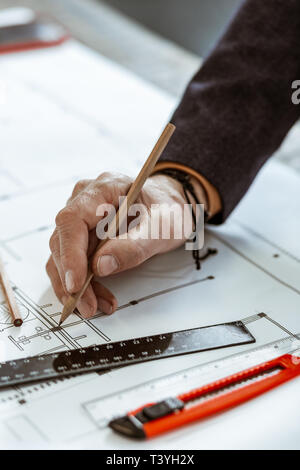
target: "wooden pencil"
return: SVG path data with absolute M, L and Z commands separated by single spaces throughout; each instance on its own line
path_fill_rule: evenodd
M 10 313 L 13 324 L 17 327 L 21 326 L 23 322 L 15 296 L 7 275 L 2 261 L 0 258 L 0 282 L 5 299 Z
M 112 235 L 114 235 L 115 227 L 120 227 L 127 219 L 127 212 L 129 208 L 137 199 L 147 178 L 151 175 L 156 163 L 166 146 L 175 130 L 175 125 L 168 123 L 162 133 L 145 163 L 137 177 L 131 186 L 126 197 L 120 206 L 114 218 L 108 226 L 107 234 L 107 238 L 101 240 L 97 248 L 97 252 L 103 246 Z M 78 302 L 90 283 L 94 275 L 90 267 L 89 268 L 85 283 L 80 291 L 74 295 L 70 296 L 69 297 L 64 307 L 59 323 L 60 326 L 75 309 Z

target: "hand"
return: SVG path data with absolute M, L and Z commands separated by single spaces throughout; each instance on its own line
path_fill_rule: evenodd
M 69 294 L 73 294 L 79 291 L 83 285 L 86 277 L 89 257 L 95 250 L 99 242 L 96 233 L 96 228 L 100 218 L 97 214 L 97 208 L 102 204 L 112 204 L 116 209 L 119 204 L 119 196 L 125 196 L 132 182 L 131 178 L 123 175 L 111 173 L 104 173 L 94 180 L 84 180 L 77 183 L 65 208 L 60 211 L 56 218 L 56 227 L 50 239 L 50 246 L 51 254 L 46 267 L 49 276 L 58 299 L 64 304 Z M 127 239 L 117 238 L 108 240 L 104 246 L 93 255 L 91 264 L 94 274 L 100 278 L 124 271 L 139 265 L 154 255 L 172 250 L 183 244 L 186 238 L 183 233 L 180 239 L 174 237 L 174 218 L 170 216 L 170 239 L 165 239 L 160 235 L 158 239 L 139 237 L 136 233 L 136 229 L 145 235 L 154 217 L 150 209 L 153 204 L 164 204 L 164 208 L 174 206 L 181 210 L 186 203 L 181 184 L 175 180 L 165 175 L 154 175 L 147 180 L 137 202 L 144 204 L 144 209 L 140 214 L 138 227 L 128 229 Z M 87 318 L 92 317 L 99 308 L 103 313 L 110 314 L 117 309 L 117 301 L 114 295 L 94 278 L 77 305 L 81 315 Z M 160 213 L 161 224 L 168 215 L 166 211 Z M 197 187 L 198 194 L 203 199 L 203 192 Z

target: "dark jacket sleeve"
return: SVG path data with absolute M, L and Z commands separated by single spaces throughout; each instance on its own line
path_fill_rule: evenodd
M 300 77 L 300 0 L 245 0 L 223 36 L 190 83 L 172 119 L 177 128 L 160 161 L 173 161 L 189 166 L 203 175 L 216 187 L 222 199 L 223 211 L 213 223 L 219 223 L 225 220 L 246 192 L 260 168 L 279 146 L 291 127 L 299 117 L 300 107 L 292 103 L 292 82 Z

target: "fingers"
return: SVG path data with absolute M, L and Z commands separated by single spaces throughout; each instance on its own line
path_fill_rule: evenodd
M 67 204 L 68 204 L 74 200 L 85 188 L 91 184 L 93 180 L 91 179 L 84 179 L 86 180 L 81 180 L 76 183 L 73 190 L 71 197 L 68 199 Z
M 89 318 L 96 314 L 98 308 L 102 313 L 111 314 L 117 309 L 117 301 L 113 294 L 105 287 L 96 281 L 93 281 L 84 294 L 77 307 L 79 311 L 84 318 Z M 48 260 L 46 267 L 46 270 L 52 284 L 55 293 L 57 297 L 62 304 L 65 304 L 68 298 L 68 294 L 64 288 L 62 283 L 55 263 L 52 256 Z
M 92 282 L 88 287 L 81 298 L 78 303 L 77 308 L 83 317 L 87 318 L 91 318 L 96 314 L 99 309 L 101 313 L 109 315 L 115 311 L 117 307 L 117 301 L 113 294 L 107 288 L 96 281 L 92 281 Z
M 104 246 L 99 250 L 95 254 L 92 261 L 92 271 L 98 276 L 103 277 L 118 273 L 138 266 L 154 255 L 172 250 L 180 246 L 184 240 L 183 238 L 177 238 L 171 235 L 165 239 L 158 231 L 157 237 L 151 237 L 151 225 L 152 213 L 145 211 L 138 226 L 128 231 L 126 237 L 121 236 L 108 240 Z M 162 214 L 158 213 L 163 219 L 167 213 L 163 211 Z
M 56 229 L 50 241 L 50 246 L 59 274 L 67 292 L 73 294 L 79 291 L 82 287 L 86 278 L 88 261 L 87 254 L 90 242 L 89 231 L 95 227 L 97 222 L 96 209 L 100 198 L 96 198 L 94 193 L 89 191 L 89 182 L 85 180 L 79 182 L 75 187 L 72 196 L 68 202 L 67 206 L 59 212 L 56 218 Z M 91 304 L 90 307 L 95 306 L 90 297 Z
M 48 275 L 50 279 L 55 293 L 60 302 L 64 305 L 67 300 L 67 295 L 60 278 L 56 265 L 52 256 L 51 256 L 48 261 L 46 265 L 46 270 Z
M 110 203 L 117 204 L 119 195 L 126 192 L 130 183 L 130 178 L 120 175 L 116 175 L 109 173 L 104 173 L 98 179 L 91 182 L 84 180 L 78 183 L 75 187 L 73 194 L 66 207 L 59 212 L 56 218 L 56 229 L 50 241 L 50 247 L 62 282 L 67 292 L 73 294 L 79 291 L 82 287 L 86 279 L 88 262 L 87 257 L 90 244 L 90 234 L 95 228 L 101 217 L 97 214 L 97 208 L 102 204 Z
M 62 282 L 55 262 L 51 255 L 46 266 L 46 270 L 48 274 L 52 284 L 55 294 L 62 304 L 65 304 L 67 300 L 69 295 L 66 290 Z M 97 311 L 98 301 L 93 290 L 90 285 L 78 303 L 77 307 L 79 311 L 83 317 L 88 318 L 94 315 Z
M 94 273 L 99 276 L 106 276 L 120 272 L 138 266 L 150 257 L 157 253 L 159 249 L 159 243 L 154 243 L 158 240 L 153 240 L 149 237 L 136 236 L 136 232 L 133 230 L 128 232 L 126 239 L 122 239 L 123 236 L 108 240 L 104 246 L 99 250 L 95 254 L 92 261 L 92 268 Z M 146 215 L 141 221 L 139 229 L 139 233 L 140 235 L 148 230 L 147 219 Z
M 92 267 L 94 273 L 99 276 L 108 276 L 138 266 L 148 258 L 147 251 L 140 244 L 131 239 L 123 240 L 116 239 L 108 241 L 101 251 L 94 255 Z
M 56 294 L 60 300 L 64 301 L 66 295 L 77 293 L 82 287 L 86 278 L 88 265 L 88 258 L 94 251 L 99 241 L 96 236 L 96 231 L 99 227 L 98 223 L 105 214 L 103 207 L 111 204 L 116 208 L 119 204 L 119 196 L 124 196 L 127 192 L 132 180 L 126 176 L 105 173 L 93 181 L 82 181 L 77 184 L 67 205 L 56 217 L 56 228 L 50 240 L 50 247 L 52 255 L 47 266 L 47 271 L 51 279 Z M 96 252 L 92 260 L 92 268 L 94 273 L 99 276 L 106 276 L 136 267 L 154 255 L 174 249 L 181 245 L 185 239 L 183 235 L 177 236 L 177 226 L 181 227 L 181 218 L 174 215 L 172 219 L 162 210 L 165 205 L 171 214 L 174 205 L 181 209 L 186 201 L 177 186 L 169 178 L 165 180 L 149 180 L 139 198 L 144 205 L 144 212 L 138 210 L 140 217 L 138 223 L 139 230 L 129 229 L 126 238 L 122 235 L 114 239 L 108 240 L 102 248 Z M 81 314 L 87 317 L 93 316 L 98 308 L 104 313 L 110 314 L 117 309 L 117 301 L 110 291 L 94 280 L 82 297 L 78 307 Z M 168 239 L 160 229 L 160 221 L 167 223 L 162 227 L 170 227 L 170 235 Z M 152 236 L 152 223 L 155 219 L 158 236 Z M 137 220 L 136 214 L 129 214 L 129 222 Z M 158 206 L 156 212 L 152 212 L 152 205 Z M 97 232 L 100 239 L 104 238 Z M 147 233 L 151 227 L 151 234 Z
M 50 239 L 49 244 L 50 249 L 52 253 L 52 260 L 55 264 L 56 269 L 62 285 L 65 291 L 66 293 L 67 291 L 65 285 L 65 280 L 62 269 L 61 265 L 60 256 L 60 251 L 59 236 L 57 230 L 55 230 Z
M 98 307 L 98 302 L 95 294 L 91 285 L 89 285 L 85 291 L 83 295 L 79 301 L 78 300 L 77 308 L 82 315 L 82 316 L 86 318 L 90 318 L 94 316 L 96 314 Z
M 50 245 L 62 281 L 65 286 L 67 291 L 71 294 L 78 292 L 83 285 L 87 275 L 87 253 L 89 242 L 89 231 L 86 223 L 81 219 L 72 211 L 64 210 L 56 217 L 57 228 Z
M 118 305 L 115 296 L 104 286 L 97 281 L 95 280 L 93 281 L 92 282 L 92 286 L 96 296 L 98 303 L 98 309 L 103 313 L 108 314 L 106 315 L 112 314 L 116 310 Z

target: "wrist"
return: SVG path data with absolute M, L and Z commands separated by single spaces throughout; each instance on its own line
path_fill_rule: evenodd
M 208 211 L 208 200 L 206 192 L 204 188 L 201 184 L 196 178 L 192 177 L 191 177 L 189 181 L 192 186 L 196 197 L 199 202 L 199 203 L 204 205 L 204 209 L 207 214 Z
M 186 204 L 186 199 L 184 193 L 181 183 L 175 179 L 167 175 L 161 174 L 155 174 L 148 178 L 158 187 L 160 191 L 163 191 L 165 195 L 169 198 L 182 205 Z
M 185 196 L 182 183 L 172 176 L 166 174 L 158 173 L 151 176 L 150 178 L 154 180 L 158 184 L 160 188 L 165 188 L 172 189 L 173 195 L 176 194 L 185 205 L 187 203 L 186 196 Z M 208 211 L 208 200 L 206 192 L 204 188 L 201 184 L 194 176 L 189 178 L 189 183 L 192 187 L 194 193 L 196 197 L 196 201 L 192 194 L 188 191 L 194 210 L 197 203 L 203 204 L 206 212 Z

